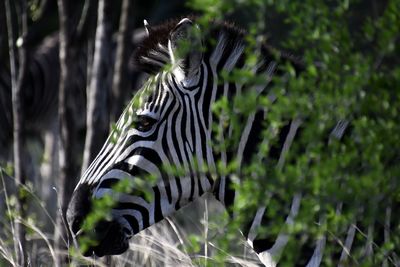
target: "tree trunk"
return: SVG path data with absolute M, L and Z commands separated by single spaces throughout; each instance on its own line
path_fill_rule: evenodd
M 88 90 L 87 108 L 87 128 L 83 161 L 82 172 L 86 170 L 93 159 L 100 150 L 107 136 L 109 127 L 108 90 L 107 85 L 109 84 L 107 78 L 111 70 L 110 65 L 111 33 L 110 34 L 111 28 L 110 4 L 109 0 L 100 0 L 98 6 L 98 19 L 96 31 L 94 56 L 92 69 L 91 70 L 91 78 Z
M 134 6 L 132 0 L 123 0 L 118 34 L 117 37 L 117 49 L 115 59 L 115 64 L 112 88 L 112 104 L 113 102 L 111 113 L 112 121 L 116 121 L 119 116 L 120 115 L 124 105 L 124 100 L 128 92 L 130 92 L 129 88 L 131 87 L 130 80 L 128 74 L 128 66 L 129 56 L 132 49 L 132 34 L 134 27 L 133 10 Z
M 60 139 L 59 146 L 59 163 L 60 171 L 59 175 L 58 192 L 59 205 L 61 210 L 58 213 L 55 232 L 55 245 L 58 251 L 66 249 L 71 242 L 67 224 L 65 218 L 66 211 L 70 197 L 74 188 L 77 171 L 76 155 L 74 155 L 75 148 L 76 133 L 74 117 L 73 84 L 75 76 L 74 73 L 74 68 L 76 49 L 73 44 L 72 35 L 74 31 L 72 19 L 73 18 L 72 9 L 70 5 L 71 1 L 67 0 L 57 0 L 58 4 L 60 27 L 60 66 L 61 72 L 60 77 L 59 100 L 58 115 L 60 131 L 59 132 Z M 63 254 L 58 254 L 56 265 L 61 266 L 64 260 Z

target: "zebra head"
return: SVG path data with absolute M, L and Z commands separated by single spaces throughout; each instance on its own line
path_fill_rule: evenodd
M 201 166 L 215 167 L 213 155 L 210 144 L 212 114 L 210 106 L 214 99 L 217 86 L 216 67 L 223 55 L 225 37 L 221 36 L 214 51 L 208 51 L 204 49 L 199 27 L 190 20 L 186 18 L 181 21 L 153 28 L 146 27 L 149 36 L 143 42 L 136 55 L 136 61 L 139 66 L 152 74 L 127 106 L 100 152 L 81 178 L 73 194 L 67 213 L 67 220 L 72 233 L 75 238 L 89 234 L 81 229 L 84 220 L 90 212 L 98 212 L 93 209 L 92 200 L 110 196 L 117 202 L 111 209 L 109 217 L 100 221 L 91 230 L 96 243 L 84 251 L 84 255 L 112 255 L 124 253 L 129 247 L 128 240 L 135 234 L 160 220 L 204 193 L 212 189 L 213 181 L 209 172 L 200 172 Z M 123 180 L 128 182 L 128 189 L 116 192 L 114 185 Z M 147 195 L 135 186 L 147 180 L 152 182 L 147 184 Z M 174 166 L 181 171 L 179 175 L 166 171 L 164 166 Z M 240 55 L 238 52 L 233 58 L 227 59 L 225 65 L 233 65 Z M 242 46 L 232 45 L 232 51 L 243 51 Z

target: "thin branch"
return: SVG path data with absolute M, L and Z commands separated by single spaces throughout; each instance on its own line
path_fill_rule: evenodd
M 87 39 L 91 39 L 92 35 L 94 31 L 96 24 L 97 12 L 96 14 L 98 4 L 98 0 L 86 0 L 84 4 L 83 8 L 77 28 L 77 33 L 76 35 L 79 40 Z
M 95 49 L 90 83 L 88 92 L 87 115 L 87 130 L 86 134 L 84 156 L 83 160 L 82 171 L 86 170 L 91 162 L 99 151 L 107 136 L 109 125 L 109 120 L 107 100 L 108 96 L 107 79 L 107 75 L 110 68 L 108 60 L 111 46 L 111 36 L 110 32 L 111 28 L 110 3 L 109 0 L 100 0 L 98 8 L 98 19 L 96 31 Z
M 25 184 L 25 176 L 23 170 L 23 147 L 24 139 L 23 130 L 24 120 L 23 116 L 24 112 L 22 102 L 22 95 L 21 97 L 22 87 L 26 85 L 27 75 L 27 53 L 23 38 L 27 35 L 27 4 L 25 0 L 21 0 L 20 5 L 20 15 L 18 11 L 16 15 L 20 17 L 20 36 L 17 41 L 18 45 L 19 59 L 19 69 L 17 70 L 16 48 L 14 44 L 15 42 L 15 38 L 10 0 L 6 1 L 6 10 L 9 46 L 12 83 L 12 102 L 13 124 L 13 142 L 14 164 L 14 168 L 16 188 L 16 212 L 18 217 L 24 219 L 26 216 L 26 198 L 22 191 Z M 15 226 L 14 243 L 16 255 L 16 261 L 19 266 L 27 266 L 26 251 L 26 244 L 25 229 L 20 219 L 15 219 Z

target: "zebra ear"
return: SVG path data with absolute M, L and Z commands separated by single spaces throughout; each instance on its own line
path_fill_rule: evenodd
M 190 19 L 186 18 L 180 21 L 170 33 L 168 43 L 169 54 L 174 68 L 176 67 L 184 76 L 184 80 L 191 80 L 197 76 L 202 59 L 203 55 L 202 50 L 202 41 L 200 29 L 197 25 L 195 25 Z
M 147 20 L 146 19 L 142 22 L 144 23 L 144 27 L 147 37 L 149 37 L 150 33 L 150 26 Z

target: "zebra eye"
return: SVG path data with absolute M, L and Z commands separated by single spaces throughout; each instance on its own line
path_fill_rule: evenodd
M 138 115 L 135 122 L 135 128 L 140 131 L 144 132 L 149 131 L 152 127 L 157 121 L 157 120 L 148 116 L 144 115 Z

